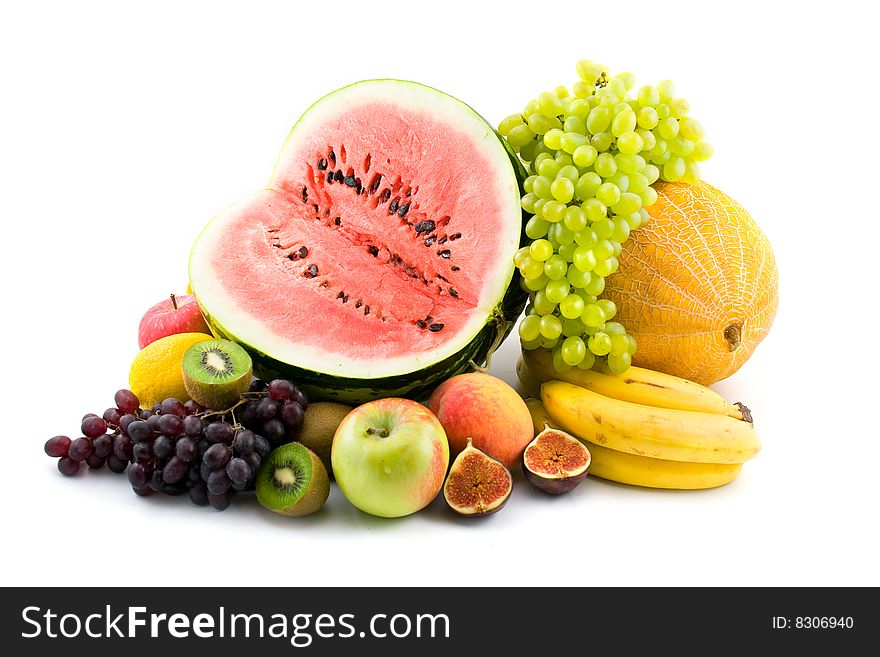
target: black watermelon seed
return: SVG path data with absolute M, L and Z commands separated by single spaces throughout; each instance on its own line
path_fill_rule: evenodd
M 330 161 L 330 165 L 334 167 L 335 167 L 336 163 L 336 157 L 335 153 L 332 148 L 329 152 L 328 156 Z
M 297 260 L 298 258 L 296 254 L 292 253 L 287 256 L 288 259 L 292 261 Z M 278 245 L 272 245 L 275 246 L 280 246 Z
M 389 199 L 391 194 L 391 190 L 387 188 L 381 193 L 380 198 L 381 202 L 385 202 Z
M 420 319 L 416 321 L 416 325 L 420 328 L 423 329 L 427 328 L 427 323 L 423 320 Z
M 298 249 L 297 254 L 299 258 L 305 258 L 308 256 L 309 252 L 307 247 L 306 246 L 302 246 Z
M 334 180 L 334 176 L 333 172 L 328 172 L 326 177 L 327 183 L 332 184 Z
M 445 259 L 449 259 L 451 255 L 451 253 L 449 249 L 443 249 L 445 250 L 438 251 L 438 255 L 443 258 Z
M 370 311 L 370 309 L 369 305 L 365 305 L 364 308 L 364 316 L 369 315 Z
M 453 288 L 450 287 L 449 292 L 450 295 L 454 297 L 458 297 L 459 295 L 457 291 Z
M 308 191 L 306 186 L 303 186 L 301 192 L 301 196 L 304 203 L 306 203 L 308 199 Z
M 308 278 L 315 278 L 318 274 L 318 267 L 313 264 L 302 274 Z
M 345 176 L 343 180 L 343 181 L 347 186 L 354 187 L 356 184 L 355 178 L 352 176 Z
M 356 180 L 356 182 L 355 189 L 357 194 L 359 195 L 362 193 L 363 189 L 361 184 L 359 180 Z
M 404 217 L 407 213 L 410 207 L 410 203 L 406 203 L 399 208 L 398 213 L 399 217 Z
M 338 293 L 336 299 L 343 299 L 345 295 L 345 293 L 341 291 L 339 292 Z
M 355 307 L 358 308 L 360 308 L 363 304 L 362 300 L 360 299 L 358 299 L 355 303 Z
M 433 318 L 432 316 L 428 315 L 425 319 L 426 322 L 432 322 Z
M 430 331 L 434 332 L 438 332 L 444 328 L 444 324 L 440 323 L 433 323 L 428 327 Z
M 399 199 L 394 199 L 391 203 L 389 207 L 389 212 L 392 213 L 396 212 L 398 208 L 399 204 Z
M 334 220 L 334 225 L 339 226 L 341 225 L 341 219 L 340 217 L 336 217 Z
M 345 177 L 341 170 L 337 170 L 334 175 L 334 179 L 338 182 L 342 182 L 343 181 Z
M 380 185 L 382 177 L 381 174 L 377 174 L 376 178 L 370 186 L 369 190 L 370 194 L 375 193 Z
M 322 171 L 327 169 L 328 164 L 326 159 L 325 158 L 321 158 L 318 162 L 317 164 L 317 168 Z
M 424 245 L 427 247 L 431 247 L 429 246 L 433 245 L 437 238 L 436 235 L 431 235 L 426 239 L 424 241 Z
M 372 246 L 368 246 L 368 250 L 370 254 L 374 257 L 378 257 L 379 251 L 378 247 L 374 246 L 370 245 Z
M 449 237 L 450 241 L 456 240 L 461 238 L 461 233 L 455 233 Z
M 438 244 L 445 244 L 448 238 L 446 237 L 448 236 L 444 236 L 439 240 Z
M 454 271 L 459 271 L 461 267 L 454 265 L 452 267 L 451 265 L 451 270 Z

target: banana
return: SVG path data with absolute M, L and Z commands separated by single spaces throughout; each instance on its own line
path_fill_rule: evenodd
M 654 488 L 694 490 L 712 488 L 726 484 L 733 480 L 741 470 L 742 464 L 693 463 L 649 458 L 610 449 L 586 441 L 591 455 L 590 475 L 625 484 Z M 540 400 L 532 398 L 524 400 L 532 416 L 535 433 L 541 432 L 546 426 L 557 428 L 547 414 Z
M 655 407 L 727 415 L 738 420 L 751 421 L 751 416 L 746 407 L 742 405 L 732 404 L 711 389 L 686 379 L 643 368 L 632 366 L 623 375 L 618 375 L 591 370 L 572 369 L 564 373 L 555 372 L 550 351 L 545 349 L 524 350 L 521 358 L 524 365 L 517 364 L 517 373 L 525 388 L 530 389 L 524 378 L 535 378 L 541 381 L 556 380 L 565 381 L 588 389 L 611 398 Z
M 563 381 L 548 381 L 541 386 L 541 398 L 548 415 L 565 430 L 589 442 L 615 450 L 652 458 L 678 461 L 731 464 L 744 462 L 755 456 L 760 448 L 760 442 L 756 432 L 750 423 L 724 415 L 654 407 L 614 399 Z

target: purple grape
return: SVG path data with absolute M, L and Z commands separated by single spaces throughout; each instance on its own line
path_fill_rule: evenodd
M 152 406 L 150 410 L 155 414 L 159 414 L 161 411 L 161 402 L 157 402 Z
M 135 413 L 139 407 L 139 401 L 136 395 L 129 390 L 125 389 L 120 389 L 115 393 L 114 400 L 116 406 L 123 414 L 130 413 Z
M 166 415 L 160 415 L 159 422 L 160 431 L 169 436 L 179 436 L 183 431 L 183 422 L 177 415 L 171 414 Z
M 152 410 L 148 409 L 140 409 L 137 413 L 138 418 L 143 420 L 147 420 L 151 417 L 155 415 Z
M 162 486 L 161 492 L 167 495 L 173 496 L 177 496 L 181 495 L 185 493 L 187 489 L 186 485 L 183 483 L 167 484 L 167 483 Z
M 212 507 L 220 511 L 225 510 L 230 505 L 234 492 L 229 490 L 220 495 L 215 495 L 209 492 L 208 491 L 207 498 Z
M 58 460 L 57 465 L 59 472 L 66 476 L 73 476 L 79 473 L 82 463 L 74 460 L 68 457 L 63 457 Z
M 94 413 L 87 413 L 81 418 L 81 422 L 93 417 L 99 417 Z
M 161 416 L 157 414 L 151 414 L 146 420 L 150 427 L 153 432 L 161 433 L 161 429 L 160 424 Z
M 183 422 L 183 430 L 186 435 L 192 437 L 196 437 L 200 435 L 204 427 L 202 420 L 194 415 L 188 415 Z
M 193 415 L 200 412 L 204 411 L 204 407 L 198 403 L 193 400 L 189 400 L 184 403 L 184 409 L 187 416 Z
M 189 462 L 189 467 L 187 473 L 187 479 L 190 484 L 195 484 L 201 482 L 200 468 L 200 464 L 192 462 Z
M 86 463 L 89 468 L 97 470 L 103 468 L 106 460 L 105 457 L 100 457 L 93 453 L 93 454 L 86 459 Z
M 251 431 L 246 429 L 242 429 L 236 432 L 233 446 L 237 453 L 241 455 L 247 454 L 253 452 L 255 448 L 255 434 Z
M 249 388 L 249 392 L 261 392 L 265 391 L 268 385 L 266 382 L 258 378 L 254 378 L 250 384 Z
M 175 398 L 167 398 L 161 403 L 160 410 L 161 414 L 170 415 L 174 415 L 182 419 L 186 416 L 186 410 L 184 404 Z
M 153 439 L 153 430 L 148 421 L 136 420 L 128 424 L 127 432 L 134 443 L 139 443 L 148 441 Z
M 179 482 L 186 476 L 188 469 L 188 464 L 176 457 L 172 457 L 165 466 L 162 472 L 164 481 L 169 484 L 173 484 Z
M 184 437 L 178 440 L 175 447 L 175 453 L 177 458 L 182 461 L 187 463 L 192 461 L 196 458 L 198 449 L 197 444 L 192 438 Z
M 152 495 L 154 491 L 147 485 L 141 487 L 132 487 L 134 493 L 140 496 L 144 497 Z
M 130 483 L 134 488 L 142 488 L 147 485 L 147 483 L 151 474 L 145 466 L 140 463 L 134 463 L 129 466 L 127 470 L 127 476 Z
M 139 442 L 134 444 L 132 452 L 132 456 L 135 461 L 139 463 L 146 463 L 152 461 L 154 455 L 153 453 L 152 444 L 148 442 Z
M 204 440 L 199 440 L 197 444 L 197 459 L 200 460 L 202 459 L 206 451 L 210 448 L 211 444 Z
M 275 379 L 268 384 L 268 396 L 277 401 L 289 400 L 293 396 L 295 388 L 292 382 L 282 379 Z
M 220 495 L 226 492 L 230 487 L 230 480 L 225 470 L 214 470 L 208 479 L 207 483 L 208 491 L 214 495 Z
M 109 425 L 118 426 L 121 418 L 123 414 L 117 408 L 113 407 L 105 410 L 103 418 Z
M 161 492 L 164 485 L 163 474 L 161 470 L 154 470 L 150 477 L 149 484 L 151 489 L 157 492 Z
M 256 473 L 261 465 L 261 458 L 256 452 L 252 452 L 247 454 L 242 457 L 244 461 L 248 464 L 250 468 L 252 473 Z
M 70 446 L 68 452 L 68 457 L 75 461 L 81 462 L 86 460 L 93 452 L 93 447 L 91 441 L 85 437 L 80 437 L 73 441 Z
M 100 458 L 106 458 L 112 453 L 114 436 L 110 434 L 105 434 L 98 437 L 93 441 L 94 455 Z
M 241 490 L 245 488 L 251 476 L 251 470 L 249 465 L 243 458 L 233 458 L 228 463 L 225 470 L 230 482 L 237 490 Z
M 256 418 L 256 409 L 259 403 L 255 401 L 245 402 L 238 410 L 236 414 L 238 419 L 241 424 L 248 426 L 254 422 Z
M 209 504 L 207 486 L 203 483 L 199 483 L 192 486 L 189 491 L 190 498 L 193 504 L 200 506 L 205 506 Z
M 306 395 L 299 387 L 294 387 L 294 393 L 291 395 L 290 400 L 297 403 L 305 410 L 308 406 L 308 399 Z
M 206 440 L 210 443 L 220 443 L 228 445 L 232 443 L 235 436 L 235 432 L 231 425 L 224 422 L 214 422 L 206 427 L 204 431 Z
M 67 436 L 59 435 L 47 440 L 44 446 L 44 450 L 47 455 L 51 457 L 67 457 L 71 443 L 71 439 Z
M 278 407 L 277 402 L 267 396 L 259 402 L 256 409 L 256 417 L 261 420 L 267 421 L 275 417 Z
M 93 416 L 83 420 L 81 424 L 81 430 L 85 437 L 91 438 L 95 438 L 106 433 L 108 426 L 106 421 L 102 417 Z
M 175 449 L 175 444 L 174 439 L 165 435 L 159 435 L 153 443 L 153 452 L 156 457 L 160 459 L 166 459 L 174 453 Z
M 119 459 L 126 462 L 132 457 L 133 442 L 130 437 L 124 434 L 120 434 L 114 438 L 113 447 L 113 454 Z
M 199 473 L 202 481 L 206 482 L 210 475 L 213 471 L 213 468 L 207 463 L 203 461 L 199 467 Z
M 261 427 L 260 434 L 264 437 L 273 445 L 279 445 L 287 440 L 285 425 L 279 419 L 272 419 L 263 423 Z
M 256 434 L 255 439 L 255 452 L 263 459 L 267 457 L 272 450 L 270 443 L 262 436 Z
M 226 464 L 230 457 L 230 450 L 225 444 L 214 444 L 204 453 L 203 462 L 212 468 L 219 468 Z
M 304 418 L 304 408 L 297 402 L 287 402 L 281 406 L 279 413 L 279 418 L 286 428 L 292 431 L 296 431 L 301 428 Z
M 106 459 L 106 466 L 113 472 L 119 474 L 125 472 L 128 465 L 128 460 L 119 458 L 114 454 L 110 454 Z

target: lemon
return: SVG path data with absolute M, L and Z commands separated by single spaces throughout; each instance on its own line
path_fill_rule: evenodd
M 213 339 L 211 335 L 200 333 L 182 333 L 164 337 L 149 344 L 135 356 L 129 374 L 129 388 L 138 397 L 142 408 L 148 408 L 170 397 L 185 401 L 190 399 L 183 382 L 182 363 L 185 352 L 194 344 Z

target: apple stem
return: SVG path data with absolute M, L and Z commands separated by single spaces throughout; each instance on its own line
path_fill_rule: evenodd
M 175 294 L 171 293 L 170 297 L 174 311 L 178 310 L 178 305 L 177 303 Z
M 389 437 L 389 433 L 388 429 L 383 427 L 377 428 L 371 427 L 367 429 L 367 434 L 373 436 L 371 435 L 376 435 L 381 438 Z

